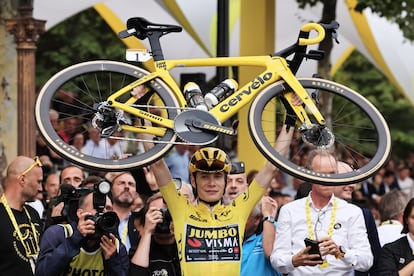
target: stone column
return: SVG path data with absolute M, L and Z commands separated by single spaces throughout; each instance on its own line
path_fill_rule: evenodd
M 34 118 L 34 105 L 36 92 L 35 89 L 35 60 L 36 42 L 39 35 L 45 31 L 45 21 L 41 20 L 37 20 L 32 17 L 33 11 L 32 4 L 24 4 L 18 7 L 19 17 L 6 20 L 6 30 L 13 35 L 16 44 L 18 69 L 17 86 L 17 91 L 18 95 L 17 99 L 18 129 L 18 155 L 23 155 L 33 157 L 36 153 L 36 130 Z

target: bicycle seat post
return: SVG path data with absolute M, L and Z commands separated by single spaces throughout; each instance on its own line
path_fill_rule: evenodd
M 149 40 L 154 61 L 157 61 L 164 60 L 163 52 L 161 46 L 160 41 L 160 37 L 163 35 L 162 32 L 158 31 L 148 32 L 147 36 Z

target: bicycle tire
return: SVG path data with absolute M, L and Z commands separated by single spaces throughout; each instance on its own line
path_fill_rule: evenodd
M 376 173 L 386 162 L 391 149 L 391 139 L 389 130 L 386 122 L 378 110 L 366 99 L 358 93 L 349 88 L 331 81 L 317 78 L 298 78 L 303 87 L 307 90 L 310 95 L 319 101 L 314 100 L 325 119 L 331 118 L 328 123 L 331 127 L 332 131 L 335 136 L 335 143 L 333 147 L 339 160 L 347 162 L 355 169 L 351 172 L 338 174 L 322 175 L 308 169 L 305 162 L 307 155 L 312 148 L 304 142 L 297 126 L 286 157 L 279 154 L 273 147 L 275 140 L 269 132 L 275 129 L 273 123 L 276 123 L 276 130 L 284 124 L 284 108 L 279 96 L 291 90 L 287 84 L 283 81 L 276 82 L 265 89 L 253 100 L 249 112 L 249 127 L 252 138 L 260 152 L 272 163 L 283 171 L 299 179 L 313 183 L 332 186 L 349 184 L 361 182 Z M 333 106 L 331 115 L 322 113 L 321 108 L 325 95 L 331 95 Z M 269 117 L 273 121 L 269 128 Z
M 176 138 L 175 132 L 171 129 L 167 129 L 164 136 L 159 138 L 159 143 L 155 143 L 154 148 L 147 151 L 142 149 L 138 150 L 131 138 L 137 137 L 135 133 L 121 133 L 124 135 L 118 142 L 119 149 L 111 148 L 113 152 L 122 153 L 128 153 L 128 149 L 133 152 L 132 156 L 126 158 L 114 159 L 115 154 L 109 156 L 109 139 L 105 140 L 106 153 L 99 155 L 97 150 L 92 149 L 86 153 L 72 145 L 74 136 L 65 142 L 61 137 L 62 126 L 69 122 L 75 122 L 76 126 L 72 126 L 76 133 L 80 132 L 86 140 L 91 129 L 90 123 L 94 115 L 93 104 L 103 101 L 115 91 L 140 78 L 149 75 L 148 71 L 132 65 L 120 62 L 101 60 L 76 64 L 64 69 L 53 76 L 44 86 L 37 97 L 35 105 L 35 120 L 40 134 L 48 146 L 65 160 L 90 170 L 107 171 L 120 171 L 145 166 L 163 157 L 171 149 Z M 147 111 L 152 109 L 149 102 L 157 98 L 157 106 L 161 105 L 167 107 L 178 107 L 179 104 L 170 88 L 162 80 L 155 79 L 146 84 L 152 90 L 150 99 L 143 100 L 147 107 Z M 49 112 L 51 108 L 58 110 L 60 117 L 56 127 L 49 118 Z M 171 119 L 176 117 L 180 109 L 168 108 L 163 115 Z M 133 121 L 135 118 L 126 116 L 126 119 Z M 126 95 L 125 100 L 131 96 Z

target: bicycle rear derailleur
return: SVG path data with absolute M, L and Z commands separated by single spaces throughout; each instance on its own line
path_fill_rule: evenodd
M 122 130 L 121 125 L 126 124 L 124 120 L 123 111 L 121 110 L 116 110 L 112 107 L 109 106 L 107 102 L 103 102 L 99 103 L 95 103 L 92 108 L 96 111 L 95 115 L 92 120 L 92 127 L 100 129 L 101 133 L 101 137 L 106 138 L 112 135 L 114 132 Z

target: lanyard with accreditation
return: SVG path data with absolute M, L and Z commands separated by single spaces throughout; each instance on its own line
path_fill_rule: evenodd
M 9 205 L 5 196 L 5 194 L 3 194 L 1 198 L 1 200 L 10 219 L 14 228 L 15 233 L 17 233 L 19 239 L 22 245 L 25 250 L 25 257 L 28 258 L 30 264 L 33 272 L 34 274 L 35 269 L 35 265 L 39 250 L 39 246 L 36 228 L 35 227 L 31 220 L 31 217 L 29 213 L 25 207 L 23 207 L 32 229 L 33 236 L 35 240 L 35 245 L 34 251 L 36 252 L 31 252 L 31 251 L 26 243 L 24 242 L 23 235 L 20 230 L 19 226 L 13 213 Z

